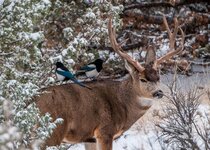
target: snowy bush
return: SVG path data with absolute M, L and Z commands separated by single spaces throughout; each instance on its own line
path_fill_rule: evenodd
M 43 75 L 51 69 L 47 69 L 43 63 L 46 60 L 42 57 L 42 53 L 39 44 L 45 39 L 43 31 L 39 30 L 38 24 L 50 10 L 51 2 L 47 0 L 8 0 L 4 0 L 0 6 L 0 53 L 1 57 L 0 62 L 0 68 L 1 72 L 0 81 L 0 105 L 1 109 L 0 113 L 1 123 L 0 140 L 1 142 L 0 149 L 18 149 L 32 144 L 37 139 L 45 139 L 50 136 L 57 123 L 61 123 L 60 119 L 53 122 L 49 114 L 40 117 L 39 111 L 33 103 L 27 107 L 31 100 L 31 99 L 37 92 L 40 88 Z M 11 103 L 11 107 L 3 105 L 8 101 Z M 38 129 L 34 130 L 35 124 L 41 124 Z
M 209 126 L 210 119 L 209 117 L 210 109 L 208 105 L 201 105 L 200 100 L 202 93 L 200 93 L 197 86 L 191 87 L 189 91 L 182 92 L 180 87 L 178 87 L 178 84 L 176 79 L 169 87 L 170 91 L 169 95 L 166 96 L 168 100 L 164 104 L 163 110 L 163 114 L 161 116 L 161 120 L 156 124 L 157 128 L 158 141 L 159 141 L 161 146 L 168 149 L 196 149 L 201 150 L 210 148 L 209 136 L 210 134 L 210 124 Z
M 101 57 L 98 50 L 92 49 L 94 47 L 101 45 L 105 45 L 109 43 L 108 38 L 108 32 L 107 28 L 108 16 L 110 15 L 114 16 L 114 24 L 117 28 L 121 28 L 121 21 L 119 15 L 123 10 L 123 5 L 113 6 L 111 2 L 104 1 L 102 2 L 98 1 L 94 1 L 91 5 L 86 5 L 84 1 L 78 1 L 64 2 L 57 0 L 54 4 L 51 11 L 45 19 L 47 20 L 43 22 L 43 27 L 46 32 L 46 36 L 48 40 L 44 43 L 48 49 L 44 49 L 46 51 L 52 48 L 48 46 L 49 44 L 53 45 L 52 47 L 58 53 L 53 53 L 49 56 L 53 57 L 57 57 L 61 54 L 62 61 L 67 62 L 66 60 L 72 59 L 76 63 L 71 63 L 70 67 L 72 67 L 72 64 L 82 63 L 86 63 L 94 59 L 91 54 L 92 53 L 97 57 Z
M 114 6 L 109 2 L 105 1 L 101 2 L 96 1 L 89 6 L 82 1 L 70 1 L 70 2 L 42 0 L 3 0 L 0 4 L 0 70 L 0 120 L 1 126 L 0 135 L 0 149 L 26 149 L 29 145 L 36 149 L 42 144 L 42 141 L 49 137 L 58 123 L 62 123 L 62 118 L 58 119 L 53 122 L 49 114 L 41 116 L 38 109 L 33 101 L 32 97 L 37 94 L 40 88 L 47 86 L 55 81 L 52 75 L 52 67 L 54 62 L 59 61 L 63 61 L 71 66 L 80 61 L 80 57 L 83 61 L 88 61 L 99 57 L 99 51 L 91 50 L 90 45 L 105 44 L 109 42 L 105 40 L 107 36 L 107 16 L 111 14 L 114 16 L 114 24 L 118 27 L 122 26 L 118 14 L 122 12 L 123 6 Z M 48 42 L 49 36 L 53 38 L 57 37 L 59 42 L 56 46 L 51 49 L 47 46 Z M 6 102 L 11 102 L 11 107 L 2 105 Z M 55 37 L 49 34 L 50 31 L 56 32 Z M 64 20 L 69 23 L 63 27 L 62 23 Z M 9 115 L 6 115 L 8 110 Z

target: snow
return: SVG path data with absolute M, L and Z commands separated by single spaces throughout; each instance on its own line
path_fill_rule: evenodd
M 74 65 L 75 63 L 76 62 L 72 59 L 68 59 L 64 61 L 67 62 L 69 64 Z
M 118 54 L 114 53 L 110 53 L 109 58 L 109 60 L 116 60 L 117 56 L 119 58 Z
M 88 53 L 87 55 L 89 56 L 91 60 L 95 59 L 95 55 L 92 53 Z
M 75 51 L 76 53 L 76 50 L 73 45 L 69 45 L 68 48 L 70 51 L 74 53 Z
M 32 33 L 31 32 L 30 37 L 33 41 L 37 41 L 42 38 L 43 38 L 42 34 L 39 32 L 35 32 L 37 33 Z
M 50 5 L 51 3 L 51 1 L 49 0 L 43 0 L 41 1 L 45 4 L 43 5 Z
M 66 56 L 68 53 L 68 49 L 63 49 L 61 53 L 63 55 L 61 56 Z
M 57 118 L 56 121 L 56 123 L 63 123 L 64 120 L 61 118 Z
M 6 85 L 9 87 L 14 85 L 18 82 L 15 80 L 10 80 L 8 84 Z
M 124 8 L 123 5 L 118 5 L 120 6 L 115 6 L 111 7 L 113 13 L 117 13 L 115 14 L 122 12 Z
M 79 24 L 83 24 L 84 22 L 84 20 L 80 18 L 77 18 L 76 22 Z
M 62 32 L 63 32 L 64 37 L 67 39 L 71 37 L 73 37 L 73 29 L 69 27 L 65 28 L 64 28 Z
M 85 15 L 86 18 L 95 19 L 96 19 L 96 15 L 91 11 L 86 14 Z
M 158 57 L 160 57 L 164 55 L 169 51 L 169 47 L 168 40 L 164 40 L 163 43 L 165 44 L 161 44 L 159 49 L 161 50 L 157 52 Z
M 80 45 L 87 45 L 88 43 L 88 41 L 84 38 L 79 38 L 78 40 Z
M 194 37 L 191 39 L 187 39 L 185 43 L 185 46 L 189 47 L 194 43 L 196 38 Z
M 12 11 L 14 4 L 15 6 L 15 1 L 13 1 L 6 7 L 8 11 Z
M 50 57 L 49 59 L 52 64 L 53 64 L 58 61 L 63 62 L 63 58 L 62 55 L 57 55 L 59 56 Z
M 46 84 L 55 83 L 55 79 L 52 77 L 48 77 L 46 82 L 48 83 Z
M 73 42 L 71 42 L 75 45 L 78 45 L 79 44 L 79 40 L 78 42 L 79 38 L 74 38 Z
M 146 130 L 143 129 L 139 131 L 137 130 L 130 130 L 125 133 L 120 139 L 115 141 L 113 147 L 114 150 L 120 149 L 124 150 L 122 149 L 130 150 L 137 149 L 139 148 L 149 150 L 153 148 L 151 147 L 155 147 L 156 150 L 162 149 L 161 148 L 157 140 L 157 137 L 154 131 L 150 129 L 149 131 L 148 129 Z M 149 144 L 152 143 L 152 145 Z
M 21 32 L 19 33 L 18 34 L 18 35 L 20 39 L 29 40 L 40 42 L 44 39 L 44 36 L 42 32 L 29 33 L 25 32 Z
M 93 0 L 83 0 L 84 3 L 89 5 L 93 3 L 95 1 Z
M 105 58 L 107 54 L 108 56 L 109 52 L 110 51 L 105 50 L 103 51 L 99 51 L 99 57 L 101 58 Z
M 5 0 L 0 0 L 0 5 L 2 5 L 4 1 Z

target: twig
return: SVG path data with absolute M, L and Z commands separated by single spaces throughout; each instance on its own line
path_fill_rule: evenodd
M 2 57 L 8 56 L 13 54 L 15 52 L 3 53 L 5 52 L 1 53 L 0 52 L 0 56 L 4 56 Z

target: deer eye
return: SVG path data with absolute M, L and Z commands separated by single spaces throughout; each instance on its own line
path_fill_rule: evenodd
M 143 82 L 147 82 L 147 80 L 145 79 L 140 79 L 142 83 Z

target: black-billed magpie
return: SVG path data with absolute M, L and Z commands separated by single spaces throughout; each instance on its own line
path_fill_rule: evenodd
M 75 75 L 77 76 L 80 75 L 84 75 L 84 74 L 89 78 L 96 78 L 99 74 L 99 73 L 103 68 L 103 60 L 101 59 L 97 59 L 93 62 L 89 63 L 89 64 L 82 67 L 77 71 Z
M 64 63 L 58 62 L 56 64 L 56 74 L 57 80 L 61 81 L 65 81 L 70 80 L 79 85 L 83 87 L 85 87 L 89 89 L 91 89 L 85 85 L 77 80 L 74 76 L 63 64 Z

